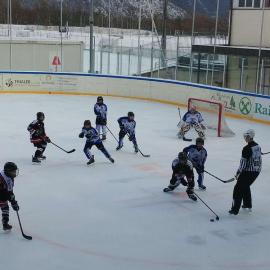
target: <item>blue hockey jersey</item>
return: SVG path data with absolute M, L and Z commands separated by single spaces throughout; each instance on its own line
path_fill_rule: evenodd
M 189 159 L 193 164 L 196 167 L 203 167 L 206 161 L 207 157 L 207 150 L 203 147 L 204 148 L 199 148 L 195 145 L 191 145 L 183 149 L 183 152 L 187 153 Z

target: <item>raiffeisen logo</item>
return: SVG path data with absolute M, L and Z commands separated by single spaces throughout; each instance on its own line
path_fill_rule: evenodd
M 239 108 L 242 114 L 247 115 L 251 112 L 252 108 L 252 103 L 250 99 L 246 97 L 245 97 L 241 99 L 239 103 Z
M 263 115 L 267 115 L 270 116 L 270 106 L 269 104 L 267 108 L 267 106 L 263 106 L 263 105 L 259 103 L 255 103 L 255 113 Z

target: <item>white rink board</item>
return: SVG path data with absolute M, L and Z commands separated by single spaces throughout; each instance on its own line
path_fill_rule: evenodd
M 1 73 L 0 91 L 9 92 L 15 91 L 32 92 L 55 92 L 75 94 L 93 94 L 139 98 L 149 100 L 153 100 L 167 103 L 185 105 L 190 97 L 220 101 L 224 103 L 226 111 L 232 115 L 242 118 L 251 119 L 266 123 L 270 123 L 270 97 L 242 92 L 240 91 L 176 81 L 153 79 L 138 77 L 112 76 L 104 75 L 94 75 L 75 73 L 50 73 L 28 72 L 3 72 Z

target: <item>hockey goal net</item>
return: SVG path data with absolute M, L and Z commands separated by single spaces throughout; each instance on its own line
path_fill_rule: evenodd
M 220 137 L 230 137 L 235 135 L 235 133 L 231 130 L 226 122 L 225 115 L 225 111 L 224 106 L 221 102 L 204 99 L 190 98 L 189 97 L 188 104 L 188 108 L 189 110 L 191 106 L 195 106 L 197 111 L 201 113 L 204 120 L 204 125 L 208 128 L 206 129 L 214 130 L 217 132 L 217 136 Z

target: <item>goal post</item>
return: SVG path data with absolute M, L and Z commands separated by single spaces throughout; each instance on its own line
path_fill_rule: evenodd
M 191 106 L 195 106 L 197 111 L 201 113 L 204 120 L 204 123 L 207 128 L 211 130 L 215 130 L 217 132 L 217 136 L 220 137 L 230 137 L 235 135 L 235 134 L 229 127 L 226 121 L 225 116 L 225 111 L 224 104 L 221 102 L 211 100 L 195 98 L 189 98 L 188 101 L 188 110 L 189 110 Z

